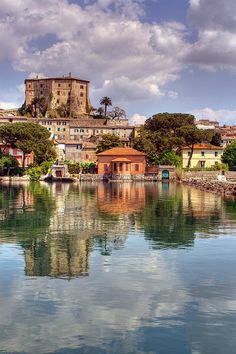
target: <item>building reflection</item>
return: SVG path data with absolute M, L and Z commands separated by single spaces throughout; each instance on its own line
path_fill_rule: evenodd
M 145 208 L 146 202 L 145 183 L 132 183 L 128 182 L 124 183 L 119 183 L 115 182 L 113 183 L 108 183 L 100 184 L 97 190 L 97 201 L 99 210 L 111 214 L 131 214 L 139 211 Z
M 130 234 L 143 235 L 153 248 L 178 247 L 188 247 L 193 245 L 197 232 L 206 232 L 211 228 L 212 220 L 216 221 L 226 217 L 223 198 L 191 188 L 171 183 L 167 186 L 160 183 L 115 183 L 51 184 L 8 185 L 0 187 L 0 243 L 15 243 L 20 244 L 24 251 L 25 259 L 25 271 L 27 276 L 42 276 L 70 278 L 89 275 L 89 257 L 92 251 L 99 252 L 105 256 L 110 256 L 114 250 L 118 250 L 124 247 Z
M 88 260 L 90 249 L 90 243 L 88 239 L 75 239 L 68 238 L 63 244 L 57 240 L 50 240 L 46 241 L 38 240 L 34 241 L 30 246 L 25 249 L 25 271 L 27 276 L 45 276 L 69 278 L 88 275 Z

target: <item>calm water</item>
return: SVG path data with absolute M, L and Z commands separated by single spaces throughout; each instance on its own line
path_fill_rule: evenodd
M 42 354 L 46 353 L 81 354 L 133 354 L 155 354 L 221 354 L 236 353 L 236 202 L 186 187 L 164 184 L 99 184 L 77 185 L 57 184 L 51 185 L 43 184 L 0 186 L 0 353 L 17 353 Z

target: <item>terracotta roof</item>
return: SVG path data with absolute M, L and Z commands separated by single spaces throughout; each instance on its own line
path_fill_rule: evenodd
M 117 156 L 115 155 L 122 156 L 143 156 L 147 155 L 143 152 L 141 152 L 132 148 L 128 148 L 116 147 L 111 149 L 110 149 L 103 152 L 96 154 L 99 156 L 108 156 L 106 155 L 113 156 Z
M 112 162 L 130 162 L 132 161 L 124 157 L 119 157 L 114 159 L 113 158 Z
M 223 148 L 218 146 L 215 146 L 211 144 L 195 144 L 194 146 L 194 150 L 198 150 L 196 149 L 203 150 L 223 150 Z M 183 148 L 183 150 L 187 150 L 191 149 L 191 146 L 187 146 Z

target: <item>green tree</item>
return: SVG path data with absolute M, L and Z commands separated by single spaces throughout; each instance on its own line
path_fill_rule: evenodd
M 112 102 L 111 98 L 110 98 L 106 96 L 104 97 L 100 100 L 100 104 L 103 105 L 104 105 L 105 117 L 107 116 L 107 110 L 108 106 L 112 106 Z
M 144 125 L 140 130 L 139 136 L 134 140 L 134 147 L 138 150 L 143 151 L 147 154 L 147 158 L 149 163 L 154 163 L 158 159 L 161 154 L 167 151 L 179 151 L 186 143 L 185 138 L 179 134 L 177 136 L 177 130 L 184 126 L 188 126 L 195 127 L 194 122 L 195 119 L 194 116 L 188 114 L 174 113 L 161 113 L 152 116 L 151 118 L 147 119 Z
M 216 132 L 212 137 L 211 141 L 210 143 L 215 146 L 221 146 L 221 137 L 220 133 Z
M 0 126 L 0 139 L 6 147 L 8 145 L 13 148 L 17 148 L 22 150 L 23 155 L 23 159 L 22 164 L 24 169 L 25 163 L 25 155 L 31 152 L 35 153 L 34 154 L 36 163 L 40 163 L 46 160 L 56 159 L 56 154 L 53 142 L 50 140 L 50 134 L 46 128 L 34 123 L 27 123 L 19 122 L 21 123 L 7 124 Z
M 3 154 L 5 155 L 3 155 L 1 156 L 0 161 L 0 170 L 7 169 L 7 175 L 9 175 L 10 171 L 11 168 L 15 169 L 16 168 L 20 165 L 19 164 L 16 158 L 12 156 Z
M 95 118 L 101 119 L 104 118 L 105 113 L 103 107 L 98 107 L 100 108 L 96 109 L 95 114 Z
M 181 165 L 181 158 L 176 152 L 172 151 L 166 151 L 160 154 L 155 162 L 156 164 L 165 165 L 173 165 L 177 167 L 180 167 Z
M 229 168 L 229 170 L 234 171 L 236 171 L 236 141 L 234 141 L 226 147 L 223 153 L 222 160 L 224 163 L 228 164 Z
M 98 153 L 108 150 L 114 147 L 122 147 L 122 144 L 119 138 L 119 137 L 109 134 L 105 134 L 103 135 L 102 136 L 102 140 L 98 143 L 97 150 Z

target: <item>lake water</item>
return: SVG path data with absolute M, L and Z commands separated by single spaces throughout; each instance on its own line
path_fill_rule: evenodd
M 129 183 L 91 184 L 74 185 L 70 184 L 56 184 L 50 184 L 0 185 L 0 353 L 42 354 L 46 353 L 67 354 L 147 354 L 236 354 L 236 202 L 187 187 L 159 183 L 133 184 Z

